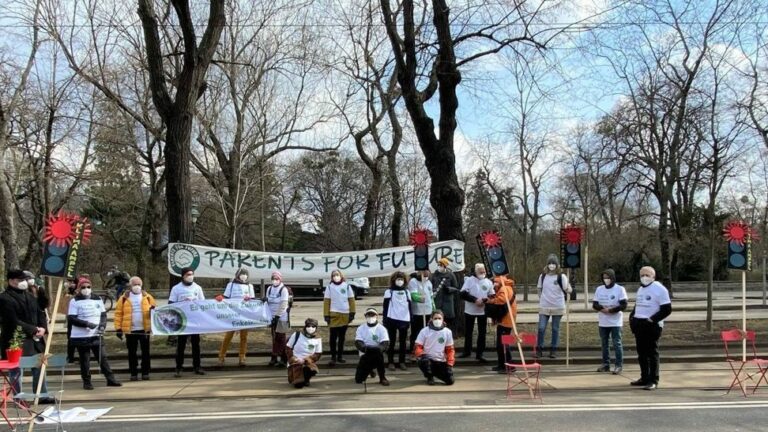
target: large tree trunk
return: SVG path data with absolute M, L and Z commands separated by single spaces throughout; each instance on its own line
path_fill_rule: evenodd
M 402 226 L 402 221 L 404 214 L 404 204 L 402 194 L 402 190 L 397 171 L 396 161 L 397 153 L 390 150 L 387 158 L 388 168 L 388 174 L 392 199 L 393 213 L 391 224 L 391 238 L 392 246 L 396 247 L 400 246 Z
M 361 249 L 367 249 L 371 248 L 371 240 L 373 236 L 374 225 L 374 221 L 379 210 L 378 205 L 380 195 L 383 181 L 383 176 L 378 161 L 373 166 L 369 166 L 372 177 L 371 186 L 367 194 L 365 210 L 359 238 Z
M 189 166 L 190 158 L 190 141 L 192 122 L 192 116 L 187 113 L 176 113 L 167 120 L 166 146 L 165 151 L 166 157 L 165 178 L 169 236 L 170 241 L 188 242 L 192 240 L 192 231 L 190 211 L 191 203 L 190 170 Z

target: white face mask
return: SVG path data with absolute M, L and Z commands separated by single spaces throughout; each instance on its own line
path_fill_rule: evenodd
M 92 289 L 90 288 L 84 288 L 80 291 L 83 296 L 88 297 L 91 295 Z
M 315 334 L 316 330 L 316 327 L 312 326 L 308 326 L 307 328 L 306 326 L 306 332 L 311 335 Z
M 17 286 L 16 288 L 20 290 L 27 290 L 29 286 L 27 281 L 25 280 L 18 282 Z
M 239 276 L 239 280 L 244 283 L 248 280 L 248 275 L 242 274 Z
M 194 280 L 194 276 L 187 276 L 183 278 L 183 281 L 188 284 L 191 284 Z
M 334 275 L 332 278 L 333 282 L 338 283 L 341 281 L 341 277 L 337 275 Z
M 442 266 L 439 266 L 438 269 L 439 272 L 444 272 L 446 271 L 446 267 Z
M 395 285 L 399 287 L 402 287 L 404 285 L 404 281 L 402 279 L 398 279 L 395 281 Z
M 612 280 L 610 279 L 603 279 L 604 284 L 605 286 L 609 286 L 612 282 Z
M 640 280 L 642 285 L 646 286 L 650 284 L 654 281 L 654 278 L 646 276 L 644 276 L 640 278 Z
M 443 324 L 443 320 L 441 319 L 433 319 L 432 322 L 433 326 L 437 328 L 441 328 Z
M 367 323 L 373 325 L 377 323 L 378 319 L 378 318 L 374 316 L 372 317 L 367 317 L 366 320 Z
M 132 285 L 131 289 L 132 293 L 136 294 L 140 294 L 142 291 L 142 286 L 140 285 Z
M 557 265 L 555 264 L 548 264 L 547 267 L 550 271 L 554 271 L 557 267 Z
M 274 279 L 272 281 L 272 285 L 275 286 L 279 286 L 280 284 L 280 280 Z
M 478 275 L 477 273 L 477 278 L 480 279 L 484 279 L 486 278 L 486 274 L 484 273 L 479 273 Z

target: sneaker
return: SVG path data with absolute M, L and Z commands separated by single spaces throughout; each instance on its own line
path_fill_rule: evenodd
M 655 383 L 650 383 L 642 388 L 645 390 L 652 391 L 657 389 L 658 387 L 659 386 Z
M 433 386 L 434 384 L 435 386 L 435 381 L 433 377 L 429 377 L 427 380 L 427 385 Z
M 618 375 L 622 373 L 623 368 L 621 366 L 617 366 L 613 369 L 612 374 L 614 375 Z
M 341 357 L 338 357 L 337 359 L 337 363 L 342 364 L 344 364 L 348 362 Z
M 488 360 L 481 356 L 480 357 L 476 357 L 476 359 L 478 362 L 483 364 L 488 363 Z
M 632 381 L 630 384 L 630 385 L 635 386 L 645 386 L 649 384 L 645 381 L 641 379 L 637 379 L 639 380 Z
M 392 371 L 396 370 L 396 368 L 395 364 L 391 363 L 389 363 L 387 367 L 388 367 L 388 369 Z
M 277 361 L 275 357 L 272 357 L 268 365 L 269 366 L 271 367 L 276 365 Z
M 536 348 L 533 354 L 533 358 L 538 359 L 543 357 L 543 352 L 541 348 Z
M 131 375 L 130 377 L 130 381 L 134 382 L 139 380 L 137 375 Z
M 113 379 L 108 379 L 106 385 L 109 387 L 122 387 L 122 383 Z
M 38 400 L 39 405 L 40 404 L 55 404 L 56 402 L 55 398 L 51 397 L 43 397 Z
M 389 381 L 385 378 L 383 378 L 378 382 L 383 386 L 390 386 L 390 385 Z
M 174 377 L 177 378 L 183 377 L 182 376 L 182 369 L 180 368 L 176 368 L 178 369 L 175 369 Z
M 549 358 L 552 359 L 556 359 L 557 357 L 556 353 L 553 351 L 551 351 L 549 355 Z
M 400 370 L 405 371 L 407 370 L 407 366 L 403 363 L 402 364 L 398 364 L 397 366 Z
M 195 369 L 194 370 L 194 374 L 199 375 L 206 375 L 206 372 L 201 368 L 197 368 Z
M 83 389 L 86 390 L 94 390 L 94 387 L 91 382 L 84 382 L 83 385 Z
M 242 358 L 239 362 L 239 367 L 246 367 L 247 365 L 246 361 L 243 359 Z
M 275 366 L 279 368 L 283 368 L 287 366 L 286 363 L 281 360 L 279 360 L 276 364 Z
M 150 380 L 150 376 L 147 374 L 145 374 L 141 376 L 141 380 L 145 381 L 149 381 Z
M 597 372 L 609 372 L 610 370 L 610 366 L 608 365 L 601 365 L 597 370 Z
M 507 371 L 506 367 L 504 366 L 496 366 L 491 368 L 491 371 L 501 374 L 505 374 Z

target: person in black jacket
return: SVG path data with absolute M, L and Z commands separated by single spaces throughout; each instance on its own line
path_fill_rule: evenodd
M 641 267 L 640 274 L 641 285 L 637 292 L 635 307 L 630 315 L 630 327 L 636 339 L 636 345 L 641 375 L 640 379 L 630 382 L 634 386 L 642 386 L 646 390 L 654 390 L 658 387 L 659 379 L 659 369 L 660 361 L 658 349 L 658 344 L 664 324 L 664 319 L 668 317 L 672 311 L 671 301 L 667 288 L 655 280 L 656 274 L 652 266 Z
M 20 328 L 24 335 L 22 346 L 22 356 L 32 356 L 44 352 L 45 344 L 44 338 L 47 333 L 47 322 L 44 314 L 40 309 L 36 299 L 29 291 L 27 276 L 24 271 L 14 269 L 7 272 L 7 288 L 0 296 L 0 317 L 2 321 L 0 336 L 0 356 L 6 360 L 6 352 L 17 328 Z M 40 375 L 40 368 L 33 368 L 33 391 L 36 391 Z M 11 372 L 10 381 L 15 383 L 17 392 L 19 389 L 17 378 L 21 371 L 17 369 Z M 41 398 L 39 403 L 53 403 L 51 398 Z M 47 391 L 44 381 L 42 389 L 43 394 Z

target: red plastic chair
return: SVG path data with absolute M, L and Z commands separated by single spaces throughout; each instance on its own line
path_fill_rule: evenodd
M 511 398 L 514 393 L 514 389 L 520 386 L 524 386 L 527 394 L 534 399 L 538 399 L 543 403 L 540 387 L 540 380 L 541 364 L 536 362 L 512 363 L 507 357 L 507 353 L 512 346 L 514 350 L 517 350 L 518 337 L 513 334 L 508 335 L 502 335 L 501 341 L 504 348 L 505 362 L 507 373 L 507 399 Z M 523 348 L 530 347 L 531 351 L 531 358 L 534 358 L 537 339 L 537 335 L 530 333 L 519 333 L 519 339 L 520 343 Z
M 755 383 L 752 393 L 754 394 L 762 382 L 768 384 L 768 378 L 766 378 L 766 372 L 768 372 L 768 359 L 762 359 L 757 357 L 757 352 L 755 344 L 756 337 L 754 331 L 749 330 L 745 332 L 739 329 L 721 331 L 721 339 L 724 343 L 725 357 L 734 375 L 734 378 L 731 383 L 726 394 L 730 393 L 733 387 L 738 385 L 745 397 L 747 397 L 748 384 L 747 380 L 751 381 Z M 748 350 L 751 349 L 751 354 L 749 351 L 745 362 L 740 355 L 734 357 L 729 351 L 729 343 L 737 343 L 740 345 L 745 338 L 747 342 Z M 756 366 L 757 370 L 747 370 Z

